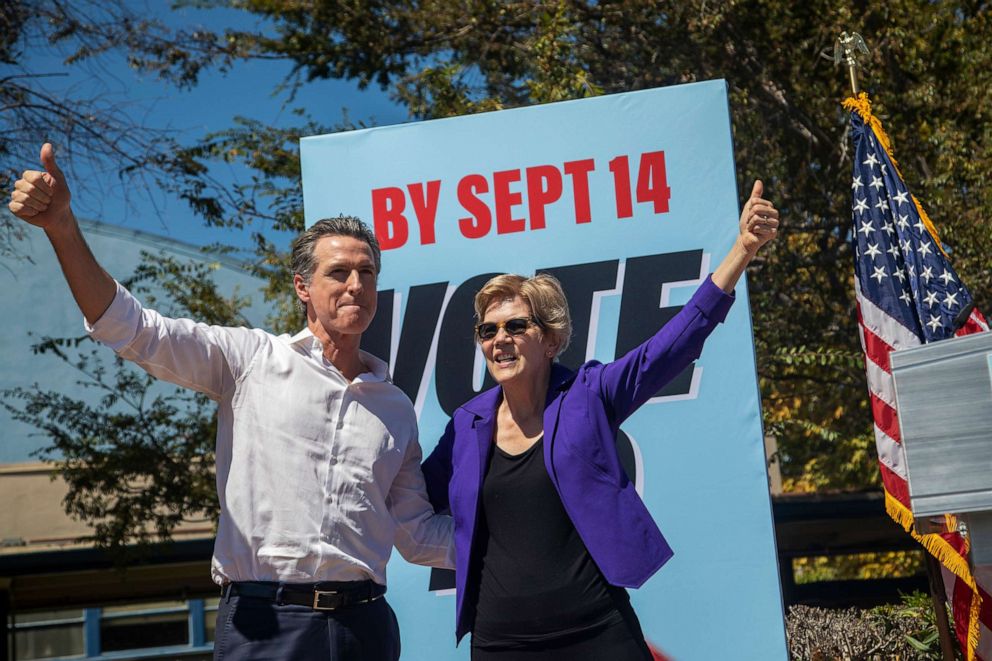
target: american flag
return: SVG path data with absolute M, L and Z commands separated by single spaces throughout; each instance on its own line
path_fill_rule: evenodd
M 931 221 L 903 182 L 881 123 L 872 115 L 868 97 L 864 93 L 843 103 L 851 112 L 854 159 L 852 183 L 852 242 L 855 258 L 855 289 L 879 462 L 888 513 L 940 561 L 948 601 L 951 605 L 955 631 L 968 660 L 992 661 L 992 603 L 986 587 L 976 582 L 968 566 L 968 539 L 959 532 L 956 517 L 946 516 L 942 533 L 920 534 L 915 530 L 910 506 L 904 450 L 902 446 L 889 361 L 889 352 L 959 335 L 988 330 L 988 326 L 946 256 Z

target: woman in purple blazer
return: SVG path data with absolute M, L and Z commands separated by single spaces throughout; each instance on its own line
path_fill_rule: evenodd
M 429 495 L 437 510 L 450 508 L 455 521 L 456 567 L 456 639 L 472 630 L 472 660 L 651 659 L 624 587 L 640 587 L 673 553 L 622 468 L 615 447 L 620 424 L 699 355 L 706 337 L 725 317 L 733 301 L 732 290 L 750 260 L 778 231 L 778 211 L 762 195 L 762 183 L 757 181 L 741 216 L 739 237 L 730 252 L 679 313 L 645 343 L 608 365 L 590 360 L 573 373 L 554 362 L 567 345 L 571 330 L 567 301 L 553 276 L 496 276 L 476 294 L 476 336 L 496 385 L 456 410 L 437 447 L 423 464 Z

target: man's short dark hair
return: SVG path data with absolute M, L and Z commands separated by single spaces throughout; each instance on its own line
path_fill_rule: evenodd
M 371 250 L 377 278 L 381 270 L 381 252 L 378 241 L 373 231 L 362 221 L 356 217 L 343 215 L 336 217 L 319 220 L 300 234 L 292 243 L 292 256 L 291 266 L 294 274 L 299 274 L 308 286 L 317 266 L 314 249 L 319 239 L 328 236 L 349 236 L 365 242 Z M 300 301 L 304 314 L 306 314 L 306 305 Z

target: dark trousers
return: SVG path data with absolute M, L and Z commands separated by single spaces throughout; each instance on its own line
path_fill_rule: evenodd
M 217 615 L 214 654 L 215 661 L 253 661 L 258 659 L 316 661 L 398 661 L 400 654 L 400 640 L 397 619 L 385 598 L 328 611 L 314 610 L 306 606 L 280 605 L 271 600 L 237 595 L 221 598 Z

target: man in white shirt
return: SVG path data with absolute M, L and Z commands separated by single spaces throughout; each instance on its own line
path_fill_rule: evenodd
M 219 403 L 216 465 L 220 515 L 212 565 L 213 579 L 224 588 L 216 629 L 215 658 L 236 659 L 270 658 L 393 661 L 399 657 L 399 633 L 395 616 L 385 600 L 386 566 L 393 544 L 409 562 L 453 568 L 451 518 L 434 514 L 425 492 L 415 414 L 408 398 L 389 382 L 385 363 L 359 349 L 361 336 L 375 315 L 380 254 L 375 236 L 359 219 L 345 217 L 320 221 L 300 235 L 293 244 L 294 288 L 307 317 L 307 328 L 294 336 L 277 336 L 255 329 L 210 326 L 185 319 L 170 319 L 146 308 L 100 267 L 85 242 L 70 206 L 70 192 L 48 143 L 40 151 L 45 171 L 26 171 L 16 183 L 8 208 L 18 217 L 45 230 L 92 336 L 158 378 L 203 392 Z

